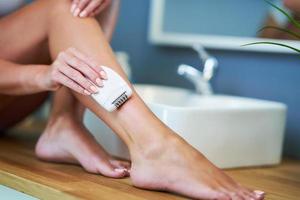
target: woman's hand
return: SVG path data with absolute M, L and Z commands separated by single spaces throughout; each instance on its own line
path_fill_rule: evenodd
M 86 95 L 90 95 L 98 92 L 97 86 L 103 86 L 102 80 L 107 78 L 105 71 L 94 61 L 90 58 L 74 48 L 69 48 L 68 50 L 61 52 L 46 73 L 46 83 L 48 90 L 56 90 L 63 85 L 79 93 Z
M 73 1 L 71 7 L 71 13 L 76 17 L 78 16 L 83 18 L 86 17 L 90 17 L 94 16 L 98 14 L 108 6 L 111 2 L 111 0 L 71 0 Z

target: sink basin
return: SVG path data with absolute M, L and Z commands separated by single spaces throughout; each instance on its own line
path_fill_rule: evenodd
M 287 108 L 284 104 L 275 102 L 240 97 L 221 95 L 204 96 L 198 95 L 188 90 L 170 87 L 150 85 L 135 85 L 136 90 L 156 116 L 193 146 L 201 152 L 211 161 L 219 167 L 223 168 L 244 167 L 280 164 L 284 133 L 286 113 Z M 126 147 L 120 139 L 102 122 L 90 112 L 85 113 L 85 123 L 90 131 L 94 134 L 98 141 L 111 153 L 117 156 L 125 158 L 129 158 L 128 152 Z

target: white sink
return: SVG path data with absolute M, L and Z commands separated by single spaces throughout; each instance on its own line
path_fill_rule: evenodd
M 184 89 L 169 87 L 150 85 L 135 85 L 136 90 L 154 113 L 167 125 L 197 149 L 203 153 L 206 157 L 219 167 L 224 168 L 272 165 L 280 163 L 284 133 L 286 113 L 286 106 L 282 103 L 246 98 L 222 95 L 204 96 L 198 95 Z M 112 133 L 110 129 L 90 112 L 87 112 L 85 116 L 85 122 L 89 130 L 94 134 L 97 139 L 109 152 L 120 157 L 129 158 L 128 152 L 126 147 L 118 137 Z

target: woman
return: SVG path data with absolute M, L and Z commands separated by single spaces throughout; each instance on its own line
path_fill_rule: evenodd
M 294 13 L 294 14 L 299 15 L 300 11 L 300 2 L 297 0 L 284 0 L 284 3 L 287 8 L 291 9 Z
M 297 27 L 288 20 L 289 19 L 277 10 L 273 11 L 280 16 L 280 18 L 279 23 L 273 16 L 268 16 L 265 23 L 265 26 L 269 26 L 282 28 L 287 29 L 290 31 L 298 33 L 300 32 L 299 27 Z M 292 40 L 299 40 L 299 38 L 292 35 L 283 31 L 274 29 L 263 29 L 265 30 L 261 31 L 259 36 L 265 38 L 279 39 Z M 283 0 L 282 2 L 278 0 L 279 4 L 283 3 L 285 7 L 288 8 L 291 13 L 291 14 L 295 20 L 299 22 L 300 20 L 300 1 L 298 0 Z M 284 22 L 280 22 L 283 18 Z
M 4 121 L 5 118 L 1 117 L 2 128 L 6 128 L 27 115 L 46 98 L 45 92 L 50 91 L 54 93 L 52 110 L 46 128 L 39 138 L 36 147 L 36 154 L 39 159 L 54 162 L 79 163 L 86 171 L 116 178 L 124 177 L 129 173 L 134 185 L 141 188 L 170 191 L 198 199 L 263 199 L 264 194 L 260 191 L 252 191 L 241 186 L 207 160 L 202 154 L 192 147 L 155 117 L 136 93 L 116 112 L 110 113 L 106 111 L 90 98 L 90 94 L 98 92 L 96 86 L 101 86 L 102 80 L 106 78 L 100 65 L 108 66 L 118 73 L 130 84 L 121 68 L 116 60 L 107 40 L 111 35 L 115 21 L 118 1 L 113 0 L 109 7 L 104 6 L 105 0 L 80 0 L 71 2 L 70 0 L 38 0 L 33 3 L 0 20 L 0 91 L 3 95 L 0 108 L 7 109 L 16 116 L 13 120 Z M 131 157 L 131 167 L 128 163 L 112 159 L 94 139 L 81 122 L 85 108 L 88 108 L 106 123 L 125 142 L 129 149 Z M 103 7 L 99 7 L 95 13 L 93 9 L 82 11 L 99 1 Z M 94 15 L 101 12 L 99 25 Z M 27 98 L 31 101 L 26 102 L 21 98 Z M 18 107 L 17 112 L 14 107 Z M 24 106 L 24 110 L 19 109 Z

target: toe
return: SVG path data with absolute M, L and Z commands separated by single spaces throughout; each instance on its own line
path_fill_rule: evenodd
M 215 199 L 222 200 L 231 200 L 231 198 L 228 194 L 224 193 L 220 193 L 216 196 L 219 196 Z
M 199 191 L 198 195 L 195 196 L 199 196 L 196 198 L 205 199 L 212 199 L 216 200 L 214 199 L 221 200 L 232 200 L 230 196 L 231 195 L 226 194 L 225 192 L 217 191 L 213 189 L 206 189 Z
M 244 199 L 249 200 L 257 200 L 257 198 L 255 194 L 250 190 L 246 188 L 242 187 L 240 187 L 239 190 L 240 197 L 241 195 Z
M 110 160 L 110 163 L 116 168 L 124 168 L 129 170 L 131 167 L 131 163 L 128 161 L 119 160 L 115 159 L 111 159 L 113 160 Z
M 226 183 L 222 185 L 224 186 L 220 188 L 221 191 L 225 193 L 229 196 L 231 200 L 248 200 L 248 199 L 245 194 L 244 194 L 242 189 L 239 185 L 235 183 L 231 183 L 231 184 Z
M 257 194 L 251 190 L 246 188 L 243 188 L 243 192 L 246 197 L 248 197 L 248 199 L 253 200 L 261 200 L 260 195 Z
M 112 165 L 108 159 L 102 159 L 98 157 L 95 157 L 89 161 L 87 166 L 84 167 L 86 170 L 92 173 L 100 174 L 108 177 L 115 178 L 122 178 L 128 175 L 127 169 L 123 167 L 116 167 Z
M 257 200 L 256 196 L 251 193 L 245 192 L 242 193 L 244 199 L 247 200 Z
M 231 200 L 248 200 L 245 198 L 237 192 L 229 192 L 228 195 L 230 196 Z
M 117 168 L 113 166 L 108 164 L 107 165 L 103 165 L 103 163 L 100 167 L 100 164 L 97 168 L 99 173 L 105 176 L 113 178 L 122 178 L 128 176 L 128 172 L 126 168 Z
M 265 192 L 259 190 L 255 190 L 254 193 L 256 197 L 257 200 L 263 200 L 265 195 Z

